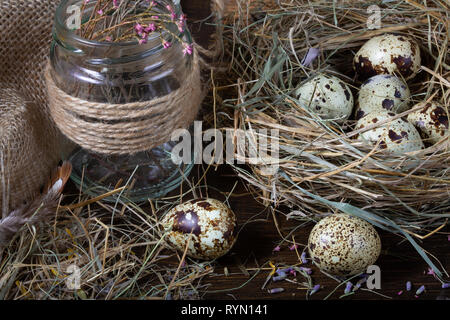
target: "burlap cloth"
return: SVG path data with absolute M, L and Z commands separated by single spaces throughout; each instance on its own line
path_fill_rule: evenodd
M 67 155 L 73 147 L 63 136 L 55 126 L 49 115 L 44 78 L 44 71 L 50 47 L 54 12 L 61 0 L 0 0 L 0 121 L 1 125 L 0 136 L 0 155 L 4 159 L 0 187 L 0 207 L 5 211 L 13 209 L 18 205 L 31 199 L 39 190 L 49 177 L 52 168 L 56 166 L 59 160 Z

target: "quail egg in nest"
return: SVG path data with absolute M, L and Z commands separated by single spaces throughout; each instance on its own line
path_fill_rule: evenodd
M 419 45 L 413 40 L 406 36 L 388 33 L 378 36 L 372 38 L 364 44 L 356 54 L 354 58 L 354 68 L 361 79 L 366 79 L 378 74 L 399 74 L 407 80 L 412 78 L 416 75 L 420 68 L 421 63 L 420 50 Z
M 356 120 L 358 120 L 367 114 L 373 111 L 390 111 L 396 113 L 400 113 L 408 109 L 410 98 L 410 91 L 406 83 L 402 80 L 392 75 L 377 75 L 368 79 L 360 88 L 358 98 L 356 116 Z
M 349 118 L 352 112 L 354 103 L 352 93 L 348 85 L 338 78 L 333 76 L 317 75 L 305 83 L 295 91 L 299 101 L 311 111 L 318 115 L 323 119 L 330 119 L 338 121 L 343 121 Z
M 385 149 L 391 153 L 404 153 L 416 151 L 423 149 L 424 145 L 422 141 L 419 133 L 413 125 L 403 118 L 388 121 L 397 114 L 384 111 L 374 111 L 359 120 L 356 125 L 356 130 L 362 129 L 366 127 L 373 126 L 380 122 L 387 121 L 385 123 L 363 132 L 358 135 L 358 139 L 370 143 L 371 145 L 375 145 L 379 142 L 379 149 Z
M 430 102 L 425 104 L 424 108 L 413 112 L 408 115 L 407 120 L 415 126 L 421 134 L 424 140 L 434 144 L 441 141 L 446 135 L 448 139 L 449 125 L 449 116 L 450 110 L 442 105 L 438 103 L 434 102 Z

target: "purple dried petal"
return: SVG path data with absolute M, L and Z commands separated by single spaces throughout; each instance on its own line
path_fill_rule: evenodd
M 412 285 L 410 281 L 407 281 L 406 284 L 406 289 L 407 291 L 411 291 Z
M 425 286 L 423 285 L 416 291 L 416 295 L 419 295 L 425 291 Z
M 442 285 L 442 289 L 445 289 L 450 288 L 450 283 L 443 283 Z
M 275 252 L 279 252 L 281 250 L 280 246 L 276 246 L 273 250 Z
M 357 282 L 354 287 L 353 290 L 354 291 L 358 290 L 362 285 L 364 283 L 367 281 L 367 276 L 364 277 Z
M 402 289 L 401 291 L 400 291 L 396 294 L 401 295 L 403 294 L 403 293 Z
M 283 269 L 279 269 L 275 272 L 279 275 L 285 275 L 286 273 L 290 273 L 292 269 L 291 267 Z
M 311 64 L 318 56 L 320 52 L 320 50 L 316 48 L 310 48 L 307 53 L 306 55 L 301 62 L 301 63 L 303 66 L 307 66 Z
M 272 278 L 272 281 L 277 282 L 277 281 L 281 281 L 287 278 L 287 275 L 285 274 L 281 274 L 283 275 L 275 276 Z
M 286 276 L 286 273 L 282 270 L 277 270 L 276 273 L 278 276 Z
M 318 290 L 319 292 L 320 286 L 321 288 L 320 284 L 316 284 L 318 285 L 315 285 L 310 293 L 310 295 L 311 295 L 317 292 Z
M 312 269 L 310 268 L 302 267 L 298 268 L 302 271 L 306 272 L 308 275 L 312 274 Z
M 284 288 L 276 288 L 268 290 L 269 293 L 272 294 L 276 293 L 280 293 L 284 291 Z
M 306 252 L 304 251 L 301 255 L 301 260 L 303 264 L 306 264 L 308 262 L 306 258 Z
M 346 287 L 344 291 L 345 295 L 346 294 L 350 293 L 351 290 L 353 285 L 351 282 L 347 282 Z
M 288 248 L 292 251 L 298 248 L 298 245 L 296 244 L 291 246 Z

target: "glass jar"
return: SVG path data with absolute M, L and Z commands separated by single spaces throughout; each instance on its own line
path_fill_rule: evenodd
M 182 32 L 174 24 L 166 26 L 169 32 L 155 32 L 148 37 L 146 43 L 141 44 L 134 40 L 123 42 L 94 41 L 83 38 L 67 27 L 69 19 L 73 19 L 74 6 L 82 7 L 84 0 L 64 0 L 57 9 L 53 31 L 53 41 L 50 54 L 50 75 L 55 85 L 70 96 L 92 102 L 119 104 L 150 101 L 171 93 L 180 88 L 181 84 L 193 70 L 193 56 L 185 53 L 183 43 L 173 40 L 173 33 L 188 44 L 192 42 L 190 34 L 186 27 Z M 171 160 L 171 151 L 177 141 L 169 141 L 150 150 L 122 155 L 107 155 L 80 148 L 69 158 L 73 165 L 72 180 L 86 193 L 96 197 L 126 184 L 128 188 L 123 192 L 110 197 L 105 200 L 115 201 L 119 195 L 135 202 L 144 201 L 150 198 L 159 198 L 179 186 L 192 169 L 194 163 L 177 165 Z M 166 6 L 171 5 L 177 17 L 182 14 L 180 5 L 169 1 L 159 0 L 157 9 L 164 13 L 168 13 Z M 85 6 L 81 16 L 81 23 L 86 23 L 95 9 L 96 1 L 90 0 Z M 162 39 L 170 41 L 171 46 L 165 49 L 162 44 Z

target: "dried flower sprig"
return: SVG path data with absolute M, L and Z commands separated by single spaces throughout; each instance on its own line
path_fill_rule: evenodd
M 150 36 L 154 35 L 158 36 L 164 49 L 169 49 L 172 45 L 173 41 L 177 41 L 182 44 L 184 56 L 193 54 L 193 44 L 183 39 L 183 34 L 186 29 L 186 23 L 187 19 L 185 14 L 178 14 L 171 3 L 167 5 L 168 1 L 159 1 L 141 0 L 137 1 L 125 0 L 84 0 L 81 10 L 84 17 L 88 15 L 89 19 L 85 22 L 78 31 L 80 36 L 86 39 L 104 42 L 114 42 L 135 41 L 140 44 L 146 44 Z M 171 39 L 165 39 L 164 34 L 168 35 Z

